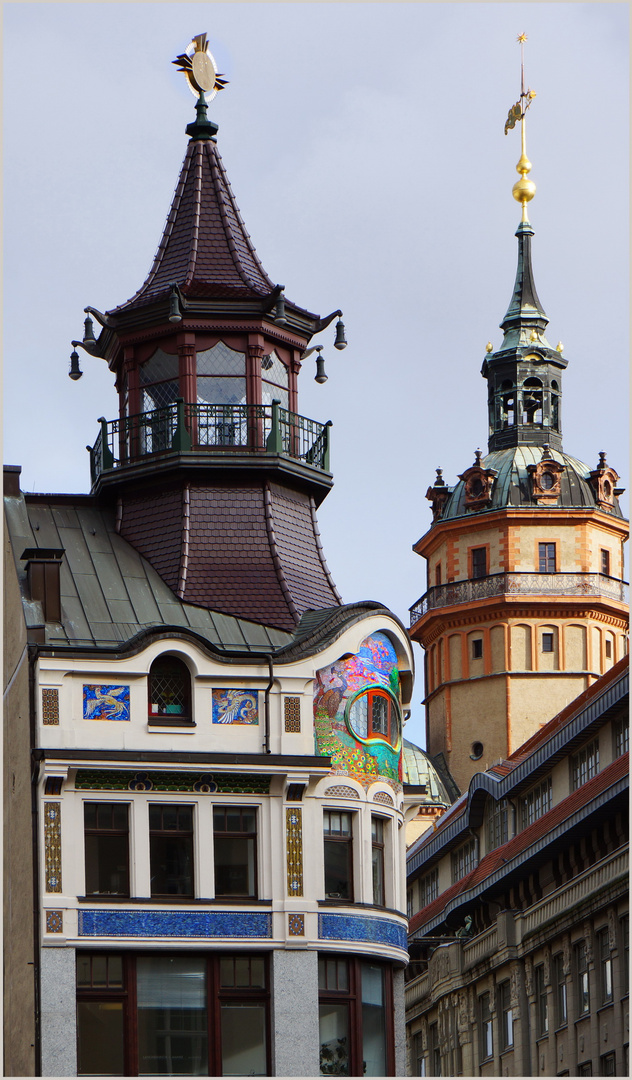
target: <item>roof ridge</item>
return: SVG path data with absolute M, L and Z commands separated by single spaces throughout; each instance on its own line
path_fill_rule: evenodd
M 207 146 L 209 146 L 209 161 L 212 178 L 229 247 L 237 271 L 246 285 L 257 292 L 257 286 L 249 277 L 236 249 L 230 226 L 226 216 L 224 198 L 224 191 L 220 190 L 218 183 L 220 181 L 225 190 L 246 245 L 258 271 L 271 290 L 275 287 L 265 270 L 258 255 L 240 212 L 220 154 L 215 144 Z

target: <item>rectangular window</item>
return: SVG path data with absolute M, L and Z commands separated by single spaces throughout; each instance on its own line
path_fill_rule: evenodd
M 551 632 L 543 632 L 542 637 L 542 652 L 546 652 L 550 653 L 554 652 L 554 634 Z
M 603 1055 L 600 1060 L 600 1075 L 605 1076 L 616 1076 L 616 1056 L 614 1052 L 610 1052 L 610 1053 Z
M 537 1036 L 540 1037 L 548 1034 L 549 1027 L 548 1012 L 548 997 L 544 974 L 544 965 L 539 965 L 534 970 L 536 1001 L 536 1014 Z
M 421 877 L 419 884 L 420 906 L 420 910 L 436 899 L 439 894 L 438 883 L 438 869 L 435 868 L 422 878 Z
M 482 658 L 483 654 L 483 640 L 478 638 L 472 640 L 472 658 L 475 659 Z
M 601 1004 L 609 1004 L 613 999 L 613 969 L 609 939 L 609 935 L 607 927 L 598 932 L 598 948 L 600 963 L 600 986 Z
M 215 892 L 215 897 L 257 897 L 256 840 L 257 838 L 257 813 L 255 807 L 224 806 L 214 806 L 213 811 Z
M 261 956 L 240 953 L 236 955 L 173 953 L 133 954 L 77 953 L 77 1003 L 78 1075 L 153 1075 L 270 1076 L 267 960 Z
M 500 1029 L 501 1051 L 504 1051 L 513 1046 L 514 1039 L 513 1028 L 513 1010 L 511 1006 L 510 989 L 510 982 L 506 981 L 500 984 L 498 991 L 500 1020 Z
M 413 888 L 411 887 L 407 889 L 406 896 L 406 904 L 407 918 L 411 919 L 414 913 L 414 907 Z
M 493 1034 L 491 1010 L 491 1001 L 489 993 L 484 993 L 479 999 L 479 1056 L 481 1062 L 493 1057 Z
M 321 1075 L 377 1076 L 393 1075 L 393 1013 L 390 969 L 376 962 L 370 962 L 359 959 L 320 955 L 318 961 L 319 996 L 320 1068 Z
M 584 747 L 577 753 L 571 757 L 571 784 L 572 790 L 575 790 L 594 777 L 599 771 L 599 741 L 595 739 Z
M 414 1075 L 426 1077 L 426 1064 L 423 1049 L 423 1042 L 421 1033 L 414 1034 L 413 1053 Z
M 590 1010 L 589 982 L 588 971 L 588 965 L 586 943 L 583 941 L 575 945 L 575 966 L 577 990 L 577 1001 L 578 1015 L 586 1015 Z
M 589 1062 L 584 1062 L 578 1065 L 578 1076 L 592 1076 L 592 1061 L 587 1061 Z
M 435 585 L 437 586 L 441 585 L 441 565 L 442 564 L 438 563 L 435 568 Z
M 85 879 L 85 896 L 107 895 L 116 896 L 129 896 L 129 805 L 124 803 L 86 802 L 84 807 Z
M 539 543 L 538 547 L 539 565 L 539 573 L 556 573 L 556 543 Z
M 432 1023 L 428 1029 L 429 1051 L 429 1058 L 431 1073 L 433 1077 L 441 1077 L 441 1051 L 439 1037 L 438 1023 Z
M 508 838 L 509 816 L 509 807 L 506 799 L 502 799 L 497 802 L 491 796 L 488 800 L 486 817 L 487 831 L 487 850 L 491 851 L 507 842 Z
M 552 783 L 550 777 L 543 781 L 520 799 L 521 825 L 523 829 L 532 824 L 552 808 Z
M 353 900 L 352 843 L 352 814 L 347 812 L 331 811 L 325 810 L 324 815 L 324 843 L 325 897 L 333 899 Z
M 609 638 L 607 638 L 604 643 L 605 649 L 605 654 L 606 658 L 611 659 L 612 657 L 612 640 Z
M 610 576 L 610 554 L 609 550 L 605 549 L 601 549 L 601 574 L 606 576 Z
M 451 859 L 452 871 L 452 879 L 454 883 L 460 880 L 474 868 L 477 863 L 476 858 L 476 841 L 473 839 L 452 853 Z
M 385 906 L 384 848 L 384 834 L 385 824 L 384 819 L 377 817 L 371 817 L 372 835 L 372 872 L 373 904 L 380 906 Z
M 481 578 L 487 576 L 487 549 L 483 547 L 479 548 L 472 548 L 471 554 L 472 578 Z
M 556 1027 L 560 1028 L 567 1025 L 567 996 L 566 977 L 564 973 L 564 962 L 562 954 L 558 954 L 553 959 L 553 968 L 555 984 Z
M 150 804 L 149 809 L 151 892 L 152 897 L 186 896 L 193 897 L 193 807 L 171 803 L 169 804 Z
M 629 750 L 629 716 L 627 711 L 623 716 L 613 722 L 614 742 L 614 755 L 616 759 Z

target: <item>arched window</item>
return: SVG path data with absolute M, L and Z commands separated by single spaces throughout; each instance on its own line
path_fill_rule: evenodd
M 400 736 L 399 707 L 394 697 L 387 691 L 381 688 L 371 688 L 362 691 L 348 702 L 346 713 L 347 724 L 352 734 L 362 742 L 377 739 L 390 743 L 395 749 L 399 746 Z
M 164 655 L 155 660 L 150 669 L 148 684 L 148 718 L 150 723 L 179 725 L 192 723 L 191 700 L 191 678 L 189 670 L 183 661 L 171 655 Z
M 527 424 L 542 423 L 543 384 L 540 379 L 532 377 L 525 380 L 523 387 L 523 423 Z

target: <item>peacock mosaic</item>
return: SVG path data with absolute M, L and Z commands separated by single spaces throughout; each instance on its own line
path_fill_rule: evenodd
M 331 755 L 332 774 L 352 776 L 366 788 L 378 779 L 386 779 L 399 791 L 402 779 L 401 690 L 395 650 L 389 638 L 383 633 L 374 633 L 363 641 L 357 654 L 344 657 L 316 673 L 314 703 L 315 753 Z
M 107 721 L 130 721 L 130 689 L 128 685 L 109 685 L 83 684 L 83 716 L 84 720 Z
M 258 690 L 212 689 L 212 723 L 228 725 L 258 725 L 259 721 L 258 714 Z

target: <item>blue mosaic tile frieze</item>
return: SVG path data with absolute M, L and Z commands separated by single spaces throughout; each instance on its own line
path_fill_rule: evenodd
M 319 939 L 324 940 L 340 940 L 368 942 L 396 947 L 407 950 L 407 936 L 405 926 L 390 920 L 367 916 L 332 914 L 319 914 L 318 920 L 319 930 Z
M 103 910 L 87 909 L 78 911 L 78 936 L 108 937 L 231 938 L 269 938 L 272 934 L 272 917 L 270 912 L 226 911 L 172 911 Z

